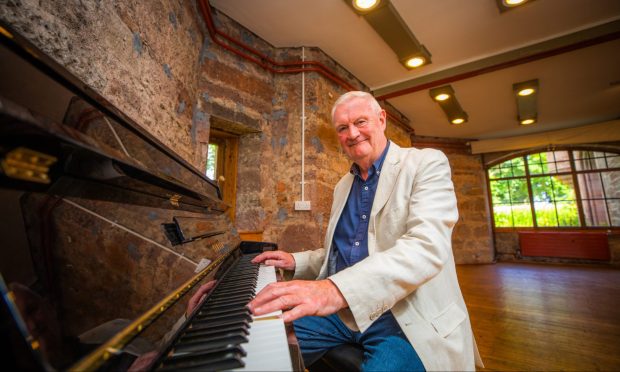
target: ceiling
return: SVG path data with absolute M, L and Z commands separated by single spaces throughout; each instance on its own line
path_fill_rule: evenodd
M 416 135 L 474 139 L 501 138 L 585 125 L 620 118 L 620 0 L 536 0 L 506 12 L 500 12 L 495 0 L 390 0 L 394 7 L 416 37 L 432 54 L 432 63 L 412 71 L 407 70 L 400 64 L 396 55 L 362 16 L 358 16 L 343 0 L 210 0 L 212 5 L 276 47 L 319 47 L 368 86 L 377 97 L 386 96 L 388 101 L 409 119 Z M 512 84 L 533 79 L 539 79 L 538 123 L 528 126 L 520 126 L 517 121 L 516 102 L 512 89 Z M 460 125 L 451 125 L 437 103 L 429 95 L 429 88 L 447 83 L 451 84 L 461 105 L 469 116 L 469 121 Z

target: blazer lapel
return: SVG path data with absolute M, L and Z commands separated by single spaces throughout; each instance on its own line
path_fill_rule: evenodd
M 385 205 L 395 186 L 395 182 L 400 170 L 400 161 L 402 149 L 399 146 L 392 142 L 389 149 L 383 164 L 371 212 L 371 218 L 373 218 Z

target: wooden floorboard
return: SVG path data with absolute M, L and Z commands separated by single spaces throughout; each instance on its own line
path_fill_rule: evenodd
M 620 269 L 601 266 L 555 265 L 515 263 L 498 263 L 486 265 L 459 265 L 457 269 L 460 283 L 470 314 L 476 339 L 486 370 L 542 370 L 546 371 L 555 370 L 620 370 Z

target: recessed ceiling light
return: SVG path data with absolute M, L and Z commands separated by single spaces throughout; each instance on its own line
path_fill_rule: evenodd
M 454 90 L 450 85 L 447 85 L 430 89 L 429 94 L 432 99 L 436 102 L 444 112 L 450 123 L 455 124 L 461 124 L 467 122 L 468 116 L 466 112 L 462 108 L 459 103 Z
M 409 67 L 414 68 L 422 66 L 425 62 L 425 59 L 421 57 L 414 57 L 407 60 L 406 65 Z
M 527 88 L 520 90 L 518 93 L 519 96 L 527 96 L 532 94 L 533 92 L 534 94 L 534 89 L 532 88 Z
M 522 125 L 530 125 L 536 123 L 538 114 L 537 105 L 537 97 L 539 93 L 539 83 L 537 79 L 531 80 L 513 84 L 513 91 L 516 97 L 517 109 L 517 121 Z
M 517 6 L 525 2 L 527 0 L 503 0 L 504 5 L 511 7 L 513 6 Z
M 495 0 L 500 12 L 500 13 L 518 8 L 524 4 L 532 2 L 534 0 Z
M 363 11 L 368 11 L 372 9 L 378 5 L 379 4 L 379 0 L 353 0 L 352 5 L 357 9 Z

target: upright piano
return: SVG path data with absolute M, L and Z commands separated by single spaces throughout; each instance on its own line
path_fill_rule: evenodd
M 226 213 L 228 206 L 223 202 L 218 185 L 174 153 L 110 103 L 7 26 L 2 24 L 0 58 L 3 62 L 1 79 L 6 82 L 19 75 L 21 82 L 4 85 L 0 91 L 0 200 L 3 204 L 0 265 L 3 358 L 2 365 L 11 370 L 292 370 L 302 368 L 297 359 L 292 362 L 283 322 L 276 312 L 255 319 L 246 308 L 247 302 L 263 287 L 277 278 L 273 268 L 251 263 L 251 259 L 264 250 L 277 250 L 276 244 L 241 241 Z M 185 314 L 188 299 L 206 282 L 213 287 L 190 314 Z M 45 111 L 50 104 L 61 110 Z

